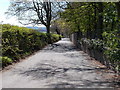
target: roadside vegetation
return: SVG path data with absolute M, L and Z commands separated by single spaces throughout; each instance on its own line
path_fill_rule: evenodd
M 9 31 L 7 31 L 3 30 L 3 44 L 6 48 L 3 52 L 3 56 L 4 56 L 8 55 L 5 53 L 10 53 L 10 54 L 9 58 L 13 59 L 13 56 L 15 60 L 21 57 L 21 53 L 26 55 L 37 49 L 39 49 L 46 45 L 46 44 L 51 43 L 57 40 L 55 35 L 50 34 L 50 32 L 54 32 L 54 31 L 58 34 L 62 35 L 65 37 L 69 37 L 74 36 L 74 42 L 78 48 L 79 47 L 86 52 L 91 54 L 90 55 L 96 59 L 99 59 L 99 54 L 102 54 L 103 59 L 102 60 L 104 63 L 106 65 L 117 72 L 120 72 L 120 2 L 64 2 L 58 3 L 49 1 L 47 2 L 43 2 L 40 0 L 36 0 L 26 1 L 22 0 L 19 2 L 15 1 L 10 1 L 10 5 L 6 14 L 12 16 L 16 16 L 18 17 L 20 22 L 24 24 L 42 24 L 46 26 L 47 30 L 47 34 L 44 34 L 36 32 L 32 30 L 22 30 L 14 31 L 14 28 Z M 10 45 L 10 47 L 8 46 L 6 45 Z M 95 54 L 98 53 L 98 55 Z M 13 42 L 12 44 L 10 43 Z
M 0 58 L 0 62 L 3 68 L 4 67 L 8 65 L 14 63 L 12 62 L 17 62 L 21 59 L 26 57 L 27 56 L 32 54 L 32 53 L 41 49 L 48 44 L 49 44 L 49 36 L 51 36 L 51 42 L 53 43 L 59 40 L 62 37 L 59 35 L 55 34 L 41 33 L 32 29 L 30 29 L 23 27 L 13 26 L 8 24 L 4 24 L 3 26 L 2 24 L 2 44 L 0 45 L 1 49 L 2 55 Z
M 101 57 L 100 54 L 96 56 L 96 51 L 102 54 L 103 59 L 102 60 L 104 63 L 106 65 L 112 69 L 119 73 L 120 71 L 120 2 L 115 2 L 117 3 L 111 2 L 72 2 L 68 3 L 66 8 L 65 8 L 63 12 L 60 13 L 61 18 L 54 21 L 58 27 L 62 26 L 62 28 L 64 28 L 68 27 L 67 30 L 66 30 L 69 35 L 74 34 L 74 41 L 76 45 L 77 46 L 83 50 L 88 53 L 93 57 L 98 59 Z M 65 23 L 65 27 L 64 25 Z

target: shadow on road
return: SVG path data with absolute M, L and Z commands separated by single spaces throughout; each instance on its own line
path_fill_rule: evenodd
M 48 45 L 47 47 L 42 50 L 46 52 L 47 51 L 51 51 L 61 53 L 69 51 L 70 52 L 71 51 L 75 51 L 76 49 L 76 47 L 71 43 L 69 39 L 63 38 L 65 39 L 63 39 L 60 41 L 56 43 Z M 67 42 L 66 43 L 66 41 L 67 41 Z
M 61 83 L 53 84 L 49 86 L 55 87 L 54 88 L 72 88 L 71 90 L 73 90 L 73 88 L 75 88 L 75 90 L 77 90 L 77 88 L 79 88 L 78 90 L 116 90 L 113 88 L 104 87 L 107 84 L 109 85 L 109 87 L 112 87 L 113 86 L 113 82 L 91 82 L 91 81 L 88 81 L 88 80 L 84 81 L 83 83 L 81 83 L 81 85 L 80 84 L 75 84 L 74 83 L 72 84 L 73 83 L 61 82 Z M 91 86 L 95 86 L 95 87 L 91 87 Z M 101 88 L 101 87 L 104 87 L 104 88 Z M 57 90 L 57 89 L 54 89 Z M 111 84 L 111 85 L 110 84 Z M 81 88 L 81 89 L 80 89 Z
M 67 82 L 58 82 L 54 84 L 50 84 L 49 86 L 51 87 L 58 88 L 70 88 L 83 87 L 100 86 L 114 86 L 115 83 L 108 81 L 103 81 L 97 80 L 97 79 L 93 81 L 89 80 L 79 79 L 75 80 L 77 79 L 73 80 L 75 79 L 71 80 L 69 80 L 69 75 L 66 73 L 70 71 L 79 72 L 87 72 L 88 74 L 93 73 L 95 73 L 95 71 L 99 72 L 98 71 L 102 72 L 100 71 L 107 69 L 105 68 L 80 68 L 72 67 L 66 68 L 62 68 L 49 64 L 41 64 L 39 63 L 37 67 L 39 68 L 32 68 L 29 70 L 21 73 L 22 75 L 27 76 L 32 76 L 33 79 L 36 80 L 34 79 L 40 80 L 49 78 L 54 77 L 58 78 L 59 79 L 67 80 L 68 79 L 69 81 L 76 82 L 81 82 L 81 85 L 80 83 L 78 84 L 74 84 Z
M 69 51 L 70 52 L 71 51 L 75 51 L 76 49 L 76 47 L 74 46 L 68 46 L 63 44 L 55 43 L 56 44 L 52 44 L 47 47 L 48 48 L 42 49 L 45 51 L 51 51 L 61 53 Z
M 105 68 L 90 68 L 92 67 L 84 68 L 71 67 L 67 68 L 60 68 L 56 66 L 53 66 L 49 64 L 38 64 L 38 66 L 35 66 L 39 68 L 32 68 L 29 70 L 21 73 L 22 75 L 31 76 L 32 76 L 37 79 L 46 78 L 50 78 L 48 77 L 56 75 L 60 73 L 64 73 L 70 70 L 73 70 L 79 72 L 88 72 L 95 73 L 92 71 L 97 71 L 108 70 Z

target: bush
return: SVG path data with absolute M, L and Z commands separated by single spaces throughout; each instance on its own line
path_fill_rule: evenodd
M 117 30 L 114 31 L 104 32 L 103 35 L 106 49 L 104 53 L 105 53 L 107 57 L 110 61 L 112 68 L 113 68 L 120 72 L 120 36 Z
M 104 50 L 104 42 L 102 40 L 98 39 L 92 39 L 82 38 L 80 43 L 82 44 L 83 43 L 87 45 L 89 49 L 94 49 L 102 51 Z
M 51 34 L 51 41 L 54 42 L 55 42 L 61 39 L 61 36 L 56 34 Z
M 11 58 L 5 57 L 0 57 L 0 65 L 5 66 L 12 63 L 13 62 Z
M 115 32 L 108 32 L 110 33 L 104 32 L 103 35 L 104 36 L 104 40 L 96 39 L 91 39 L 83 38 L 80 40 L 80 44 L 85 47 L 82 47 L 86 49 L 84 50 L 85 52 L 87 48 L 87 50 L 89 49 L 90 51 L 90 49 L 94 51 L 96 51 L 96 50 L 104 54 L 106 58 L 107 61 L 105 62 L 109 62 L 109 65 L 107 65 L 116 71 L 119 71 L 120 73 L 120 39 L 116 34 L 115 36 Z M 94 54 L 93 56 L 95 56 Z
M 41 33 L 37 31 L 30 29 L 24 27 L 12 26 L 8 24 L 4 24 L 3 26 L 2 35 L 2 46 L 1 44 L 2 49 L 2 53 L 3 57 L 7 57 L 11 58 L 14 62 L 18 61 L 19 59 L 31 54 L 32 53 L 35 51 L 39 50 L 49 43 L 49 39 L 48 34 L 44 33 Z M 58 41 L 59 39 L 59 35 L 54 34 L 50 34 L 52 42 L 52 43 Z M 4 61 L 3 63 L 5 63 Z

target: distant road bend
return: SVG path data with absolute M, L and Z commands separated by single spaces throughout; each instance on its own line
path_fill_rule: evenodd
M 105 66 L 95 63 L 98 62 L 94 60 L 90 60 L 90 57 L 82 51 L 78 51 L 73 44 L 68 38 L 64 38 L 58 42 L 51 45 L 46 46 L 45 48 L 36 53 L 36 54 L 29 57 L 15 65 L 13 65 L 11 69 L 7 70 L 0 74 L 2 74 L 2 79 L 3 88 L 87 88 L 109 88 L 114 86 L 112 82 L 110 80 L 114 74 L 111 70 L 108 74 L 108 72 L 106 72 L 106 68 L 103 67 Z

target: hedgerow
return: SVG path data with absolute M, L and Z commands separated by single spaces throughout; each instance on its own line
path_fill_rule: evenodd
M 82 46 L 84 46 L 81 48 L 85 48 L 84 51 L 87 52 L 87 51 L 94 54 L 92 57 L 97 57 L 98 59 L 102 56 L 98 55 L 100 56 L 96 56 L 96 52 L 94 51 L 97 51 L 101 53 L 103 53 L 103 60 L 101 61 L 106 62 L 108 62 L 103 64 L 105 64 L 111 68 L 118 72 L 120 72 L 120 38 L 116 36 L 115 35 L 115 31 L 114 33 L 112 32 L 106 33 L 108 32 L 104 32 L 103 35 L 104 39 L 103 40 L 97 39 L 91 39 L 83 38 L 80 40 L 79 41 Z M 92 51 L 92 52 L 89 51 L 93 50 Z
M 10 63 L 11 62 L 15 62 L 22 58 L 24 58 L 26 56 L 31 54 L 36 51 L 41 49 L 46 45 L 50 42 L 49 41 L 48 34 L 44 33 L 41 33 L 37 31 L 30 29 L 24 27 L 12 26 L 8 24 L 4 24 L 3 26 L 2 24 L 2 45 L 1 43 L 2 51 L 2 63 L 3 67 Z M 50 34 L 52 43 L 58 41 L 60 36 L 55 34 Z
M 104 52 L 106 55 L 108 59 L 109 60 L 110 60 L 112 68 L 113 68 L 120 72 L 120 35 L 117 30 L 113 30 L 115 31 L 104 32 L 103 35 L 106 49 Z

